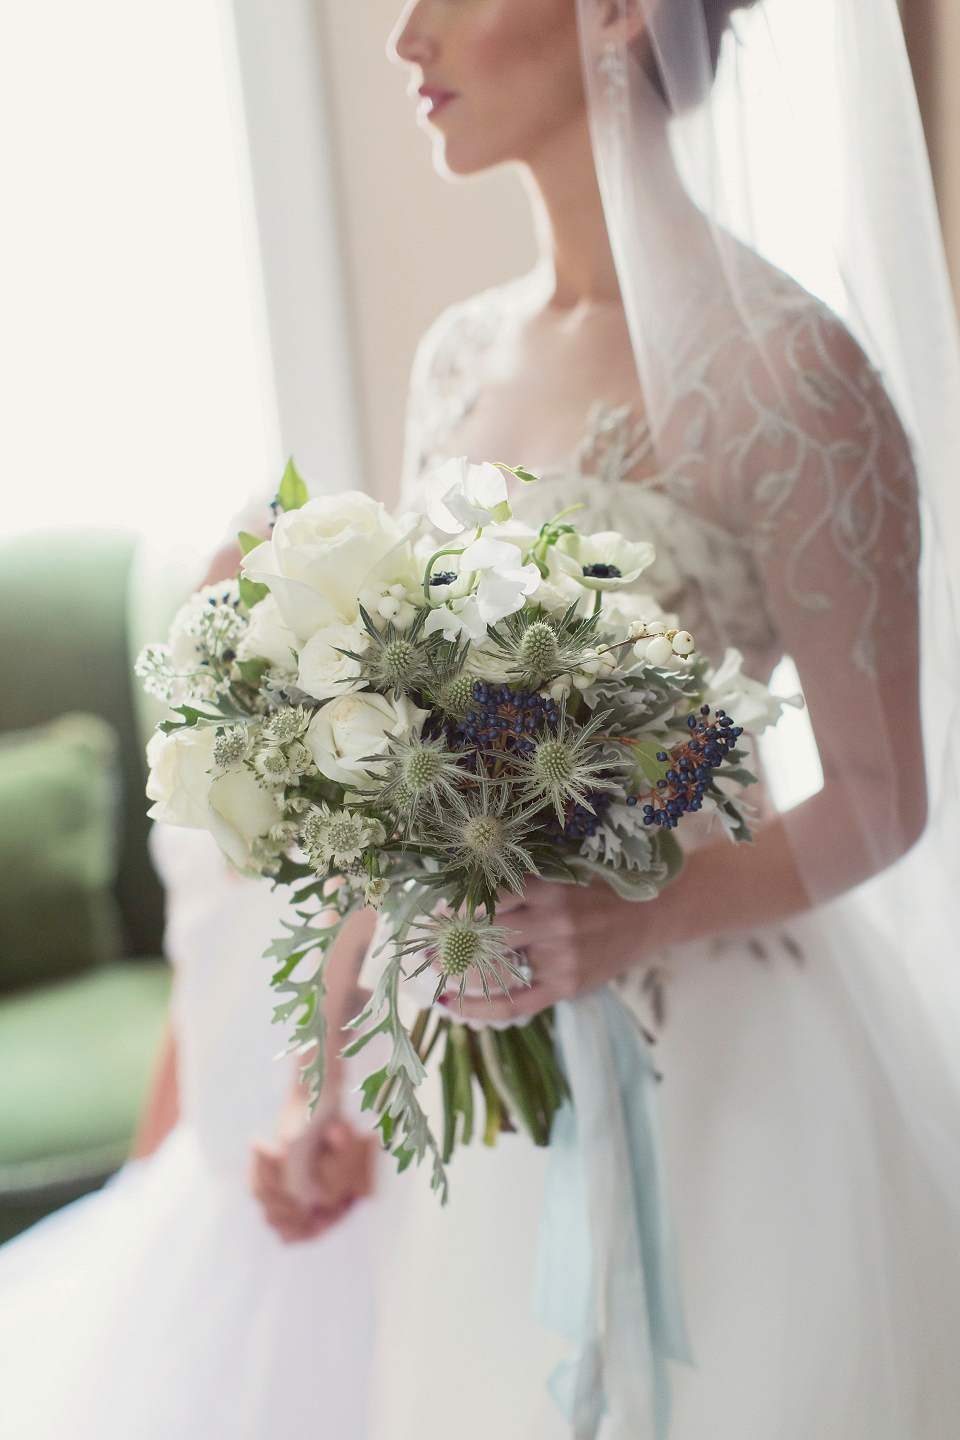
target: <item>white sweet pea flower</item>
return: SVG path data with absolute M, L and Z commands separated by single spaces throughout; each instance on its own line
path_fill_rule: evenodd
M 420 732 L 429 712 L 418 708 L 406 697 L 395 698 L 375 693 L 357 693 L 341 697 L 323 706 L 314 716 L 303 738 L 319 771 L 334 781 L 357 790 L 374 789 L 378 783 L 377 776 L 361 763 L 365 758 L 386 753 L 391 739 L 406 739 Z
M 767 687 L 742 674 L 743 655 L 737 650 L 731 647 L 726 649 L 723 662 L 716 670 L 707 674 L 703 699 L 714 710 L 721 708 L 729 715 L 735 724 L 756 735 L 778 721 L 784 704 L 802 706 L 803 702 L 800 696 L 785 700 L 771 694 Z
M 333 699 L 365 687 L 366 682 L 362 677 L 362 666 L 360 662 L 340 652 L 349 651 L 361 655 L 370 645 L 370 637 L 364 628 L 357 625 L 349 626 L 339 622 L 334 622 L 313 635 L 300 650 L 297 685 L 308 695 L 319 700 Z
M 170 735 L 154 734 L 148 746 L 148 758 L 151 768 L 146 794 L 155 802 L 148 813 L 151 818 L 173 825 L 209 830 L 228 859 L 240 870 L 254 868 L 253 851 L 256 842 L 263 839 L 281 818 L 281 798 L 278 791 L 260 784 L 246 767 L 223 773 L 215 770 L 213 751 L 217 727 L 211 726 L 181 728 Z
M 647 542 L 630 542 L 618 532 L 610 531 L 585 536 L 575 532 L 562 535 L 553 550 L 560 566 L 580 584 L 592 590 L 606 590 L 631 584 L 655 559 L 654 547 Z
M 272 594 L 268 594 L 264 599 L 252 607 L 249 617 L 249 626 L 237 645 L 237 660 L 263 659 L 269 661 L 272 669 L 284 674 L 293 674 L 296 670 L 296 661 L 294 652 L 300 648 L 298 639 L 285 623 L 275 598 Z
M 424 507 L 432 524 L 444 534 L 460 534 L 464 529 L 481 527 L 508 520 L 512 513 L 508 502 L 505 475 L 495 466 L 486 462 L 475 466 L 462 457 L 449 460 L 426 480 L 424 490 Z
M 520 609 L 525 598 L 535 592 L 541 581 L 540 572 L 536 564 L 522 565 L 522 551 L 517 545 L 483 535 L 466 548 L 460 558 L 460 574 L 480 571 L 480 580 L 475 593 L 479 614 L 486 624 L 493 624 Z
M 383 595 L 396 583 L 415 594 L 420 579 L 407 536 L 412 520 L 401 526 L 382 505 L 359 491 L 312 499 L 300 509 L 279 515 L 271 540 L 253 550 L 244 559 L 242 568 L 245 578 L 267 585 L 275 598 L 284 622 L 301 643 L 334 622 L 353 624 L 358 617 L 358 595 L 367 588 Z
M 487 635 L 487 622 L 481 617 L 476 597 L 468 596 L 432 610 L 424 626 L 424 635 L 428 636 L 435 633 L 441 633 L 446 640 L 454 641 L 463 635 L 475 643 L 482 641 Z

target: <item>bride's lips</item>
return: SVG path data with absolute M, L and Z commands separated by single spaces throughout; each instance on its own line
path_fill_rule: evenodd
M 434 85 L 423 84 L 418 90 L 421 100 L 421 110 L 428 118 L 432 119 L 453 100 L 457 98 L 457 92 L 450 91 Z

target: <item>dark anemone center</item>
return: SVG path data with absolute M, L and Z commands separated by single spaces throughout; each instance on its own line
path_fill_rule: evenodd
M 615 565 L 603 563 L 595 563 L 590 565 L 582 567 L 582 574 L 587 578 L 609 579 L 620 578 L 622 573 Z
M 443 572 L 438 572 L 432 575 L 430 581 L 431 586 L 450 586 L 457 578 L 456 572 L 445 571 Z

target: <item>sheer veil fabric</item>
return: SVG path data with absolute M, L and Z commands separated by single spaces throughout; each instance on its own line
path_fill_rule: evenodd
M 843 923 L 824 927 L 921 1150 L 953 1204 L 960 1206 L 960 872 L 958 585 L 960 581 L 960 350 L 922 130 L 895 0 L 769 0 L 733 14 L 715 80 L 703 0 L 577 0 L 598 177 L 662 481 L 686 505 L 743 536 L 755 557 L 782 651 L 805 656 L 801 677 L 833 806 L 847 821 L 844 855 L 817 796 L 782 817 L 797 866 L 812 904 L 831 904 L 847 876 L 881 872 L 842 899 Z M 918 658 L 929 809 L 926 830 L 910 849 L 911 804 L 900 777 L 907 768 L 898 716 L 907 713 Z
M 661 958 L 667 1006 L 654 1051 L 692 1367 L 627 1305 L 620 1204 L 593 1203 L 591 1236 L 567 1245 L 566 1281 L 594 1265 L 594 1327 L 549 1325 L 594 1354 L 606 1414 L 565 1404 L 577 1440 L 702 1440 L 952 1440 L 960 1424 L 955 1348 L 960 1301 L 960 806 L 957 788 L 960 541 L 960 354 L 923 138 L 895 0 L 765 0 L 746 8 L 715 0 L 577 0 L 595 160 L 646 416 L 596 408 L 572 459 L 553 469 L 524 454 L 542 480 L 515 497 L 515 513 L 529 524 L 578 503 L 583 525 L 653 540 L 659 559 L 643 579 L 710 655 L 741 649 L 746 671 L 766 680 L 783 655 L 797 662 L 824 776 L 823 790 L 780 816 L 811 912 L 751 934 L 675 947 Z M 413 374 L 406 474 L 409 500 L 429 468 L 469 446 L 460 427 L 484 389 L 484 354 L 550 299 L 544 265 L 532 276 L 454 307 L 425 339 Z M 492 1156 L 458 1160 L 471 1175 L 440 1222 L 448 1247 L 397 1373 L 415 1373 L 418 1356 L 442 1341 L 447 1285 L 471 1294 L 470 1238 L 498 1215 L 511 1228 L 540 1183 L 532 1158 L 503 1142 Z M 458 1381 L 466 1434 L 544 1438 L 555 1431 L 519 1419 L 547 1368 L 532 1326 L 515 1344 L 475 1333 Z M 405 1424 L 392 1411 L 376 1440 L 444 1434 L 438 1390 L 425 1382 Z M 632 1008 L 645 1005 L 659 982 L 651 970 L 611 987 Z M 500 1375 L 511 1404 L 495 1417 L 473 1368 Z M 549 1174 L 564 1152 L 552 1144 L 546 1168 L 546 1232 L 559 1191 Z M 664 1359 L 672 1393 L 638 1383 Z M 618 1138 L 598 1103 L 593 1139 Z M 579 1151 L 567 1174 L 583 1173 L 604 1157 Z M 714 81 L 716 26 L 732 10 Z M 515 1326 L 520 1309 L 498 1295 Z M 577 1042 L 563 1013 L 564 1046 Z M 930 805 L 924 826 L 922 763 Z

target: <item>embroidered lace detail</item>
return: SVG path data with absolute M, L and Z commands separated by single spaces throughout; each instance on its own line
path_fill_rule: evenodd
M 581 523 L 593 529 L 615 528 L 653 541 L 658 560 L 642 581 L 668 611 L 678 613 L 704 650 L 719 654 L 727 644 L 742 649 L 754 673 L 767 674 L 786 645 L 784 615 L 792 626 L 842 611 L 854 665 L 871 673 L 890 605 L 915 594 L 920 536 L 911 450 L 879 378 L 840 321 L 828 309 L 749 252 L 744 251 L 740 310 L 724 297 L 686 306 L 673 335 L 660 337 L 660 347 L 672 353 L 673 390 L 665 406 L 662 452 L 673 458 L 655 473 L 650 429 L 630 408 L 593 405 L 586 417 L 583 437 L 567 461 L 515 497 L 519 516 L 535 524 L 571 504 L 582 504 Z M 506 327 L 543 307 L 550 277 L 539 267 L 531 274 L 446 311 L 421 344 L 412 378 L 404 483 L 409 501 L 421 476 L 458 451 L 456 431 L 481 393 L 484 353 Z

